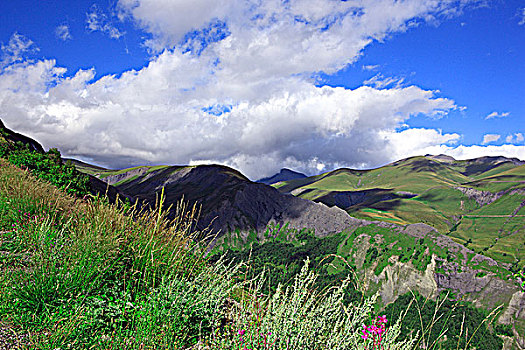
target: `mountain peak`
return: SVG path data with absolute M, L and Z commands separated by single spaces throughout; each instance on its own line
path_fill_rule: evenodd
M 269 185 L 279 182 L 283 181 L 287 181 L 300 178 L 304 178 L 308 176 L 301 173 L 286 168 L 282 168 L 280 172 L 270 177 L 263 178 L 256 181 L 256 182 L 263 183 Z

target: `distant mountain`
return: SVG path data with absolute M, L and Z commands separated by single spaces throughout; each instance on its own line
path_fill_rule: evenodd
M 315 176 L 276 183 L 274 187 L 285 193 L 343 209 L 355 217 L 370 220 L 378 220 L 402 225 L 414 223 L 425 223 L 473 249 L 498 260 L 521 267 L 525 266 L 525 251 L 523 244 L 525 240 L 525 162 L 515 158 L 497 157 L 484 157 L 466 160 L 456 160 L 452 157 L 440 155 L 407 158 L 376 169 L 367 170 L 339 169 Z
M 277 183 L 283 181 L 287 181 L 302 178 L 306 178 L 307 176 L 303 174 L 289 169 L 284 168 L 280 170 L 280 172 L 270 177 L 263 178 L 256 181 L 256 182 L 263 183 L 269 185 Z

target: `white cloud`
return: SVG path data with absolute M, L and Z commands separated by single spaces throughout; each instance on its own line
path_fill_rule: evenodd
M 15 32 L 11 37 L 7 45 L 1 44 L 2 59 L 0 62 L 0 67 L 6 66 L 23 60 L 25 55 L 28 53 L 39 51 L 39 48 L 36 47 L 33 41 L 24 36 L 20 34 Z
M 358 59 L 363 49 L 374 40 L 383 40 L 393 33 L 405 30 L 411 23 L 436 17 L 457 5 L 456 1 L 420 0 L 393 1 L 388 0 L 345 2 L 341 1 L 281 0 L 210 1 L 120 0 L 121 15 L 133 20 L 153 36 L 147 45 L 159 51 L 143 69 L 123 72 L 120 76 L 108 75 L 94 81 L 95 70 L 80 70 L 70 77 L 52 60 L 18 63 L 0 72 L 0 116 L 7 126 L 35 137 L 47 147 L 57 147 L 66 155 L 92 160 L 105 166 L 118 167 L 148 163 L 188 164 L 212 162 L 234 166 L 253 178 L 269 175 L 285 166 L 309 173 L 340 166 L 369 167 L 380 165 L 404 156 L 428 153 L 432 149 L 452 149 L 462 136 L 433 129 L 409 129 L 398 131 L 412 116 L 422 114 L 437 118 L 459 107 L 450 99 L 439 97 L 436 92 L 398 83 L 380 84 L 379 76 L 373 85 L 350 89 L 316 86 L 313 77 L 317 72 L 333 73 Z M 96 6 L 87 17 L 88 30 L 100 30 L 113 37 L 122 35 Z M 121 34 L 113 35 L 111 27 Z
M 90 32 L 99 31 L 107 35 L 113 39 L 118 39 L 126 33 L 117 28 L 112 21 L 111 17 L 107 16 L 95 3 L 86 15 L 86 27 Z
M 505 112 L 499 113 L 495 111 L 485 117 L 486 121 L 487 119 L 498 118 L 503 118 L 509 116 L 510 114 L 509 112 Z
M 525 7 L 520 9 L 519 9 L 517 14 L 520 20 L 518 24 L 519 25 L 524 25 L 525 23 Z
M 451 156 L 458 160 L 469 159 L 486 156 L 504 156 L 510 158 L 517 158 L 521 160 L 525 160 L 525 146 L 504 144 L 498 146 L 494 145 L 482 146 L 477 145 L 467 146 L 461 145 L 455 148 L 445 147 L 437 147 L 435 151 L 428 153 L 435 154 L 446 154 Z
M 72 39 L 72 35 L 70 34 L 70 30 L 68 25 L 61 25 L 55 28 L 55 36 L 59 39 L 63 41 L 66 41 Z
M 525 139 L 524 134 L 522 133 L 514 133 L 516 134 L 511 134 L 506 137 L 506 141 L 507 143 L 511 143 L 515 142 L 516 143 L 520 143 L 524 141 Z
M 397 127 L 412 116 L 421 113 L 427 114 L 455 108 L 453 101 L 437 97 L 433 93 L 414 86 L 380 90 L 365 86 L 352 90 L 342 88 L 316 87 L 306 82 L 296 82 L 291 89 L 274 90 L 257 100 L 236 102 L 229 111 L 217 117 L 202 111 L 202 106 L 213 105 L 222 86 L 210 81 L 203 92 L 190 89 L 210 67 L 188 55 L 177 55 L 165 53 L 141 71 L 124 73 L 121 77 L 107 76 L 92 83 L 94 71 L 80 71 L 72 78 L 62 78 L 63 71 L 51 60 L 14 67 L 0 75 L 0 108 L 8 126 L 33 135 L 48 147 L 57 146 L 67 154 L 95 159 L 97 162 L 115 166 L 123 166 L 135 163 L 174 163 L 181 164 L 207 160 L 236 166 L 252 177 L 273 172 L 288 162 L 298 165 L 303 170 L 311 172 L 321 164 L 329 168 L 341 164 L 380 164 L 390 160 L 392 153 L 389 149 L 413 151 L 413 147 L 431 142 L 445 143 L 456 136 L 445 135 L 419 138 L 418 143 L 404 146 L 394 137 Z
M 482 144 L 486 144 L 498 141 L 501 137 L 501 135 L 497 134 L 485 134 L 483 138 Z
M 401 87 L 404 82 L 404 78 L 385 77 L 380 73 L 377 74 L 371 78 L 363 82 L 364 85 L 368 85 L 373 86 L 378 89 L 381 89 L 394 86 L 395 87 Z
M 364 65 L 363 64 L 362 69 L 368 71 L 372 71 L 376 70 L 381 66 L 379 65 Z

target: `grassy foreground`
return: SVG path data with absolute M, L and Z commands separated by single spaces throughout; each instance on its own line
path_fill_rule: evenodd
M 0 327 L 19 334 L 17 347 L 35 349 L 369 349 L 378 348 L 380 338 L 382 349 L 411 349 L 416 338 L 395 342 L 401 325 L 381 324 L 373 313 L 374 298 L 346 306 L 342 301 L 345 284 L 320 293 L 313 288 L 316 277 L 308 268 L 308 261 L 289 287 L 280 286 L 271 296 L 263 292 L 264 276 L 249 280 L 245 279 L 247 265 L 241 264 L 208 263 L 203 256 L 203 250 L 191 239 L 196 210 L 180 205 L 178 218 L 168 223 L 162 210 L 141 213 L 132 207 L 112 205 L 99 198 L 80 199 L 67 194 L 31 175 L 29 171 L 19 169 L 0 158 Z

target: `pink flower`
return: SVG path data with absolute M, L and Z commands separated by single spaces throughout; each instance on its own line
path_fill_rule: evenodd
M 244 336 L 245 330 L 240 330 L 239 329 L 238 334 L 242 336 L 243 334 Z
M 386 315 L 382 315 L 384 316 L 378 316 L 378 319 L 380 323 L 387 323 L 388 319 L 387 321 Z

